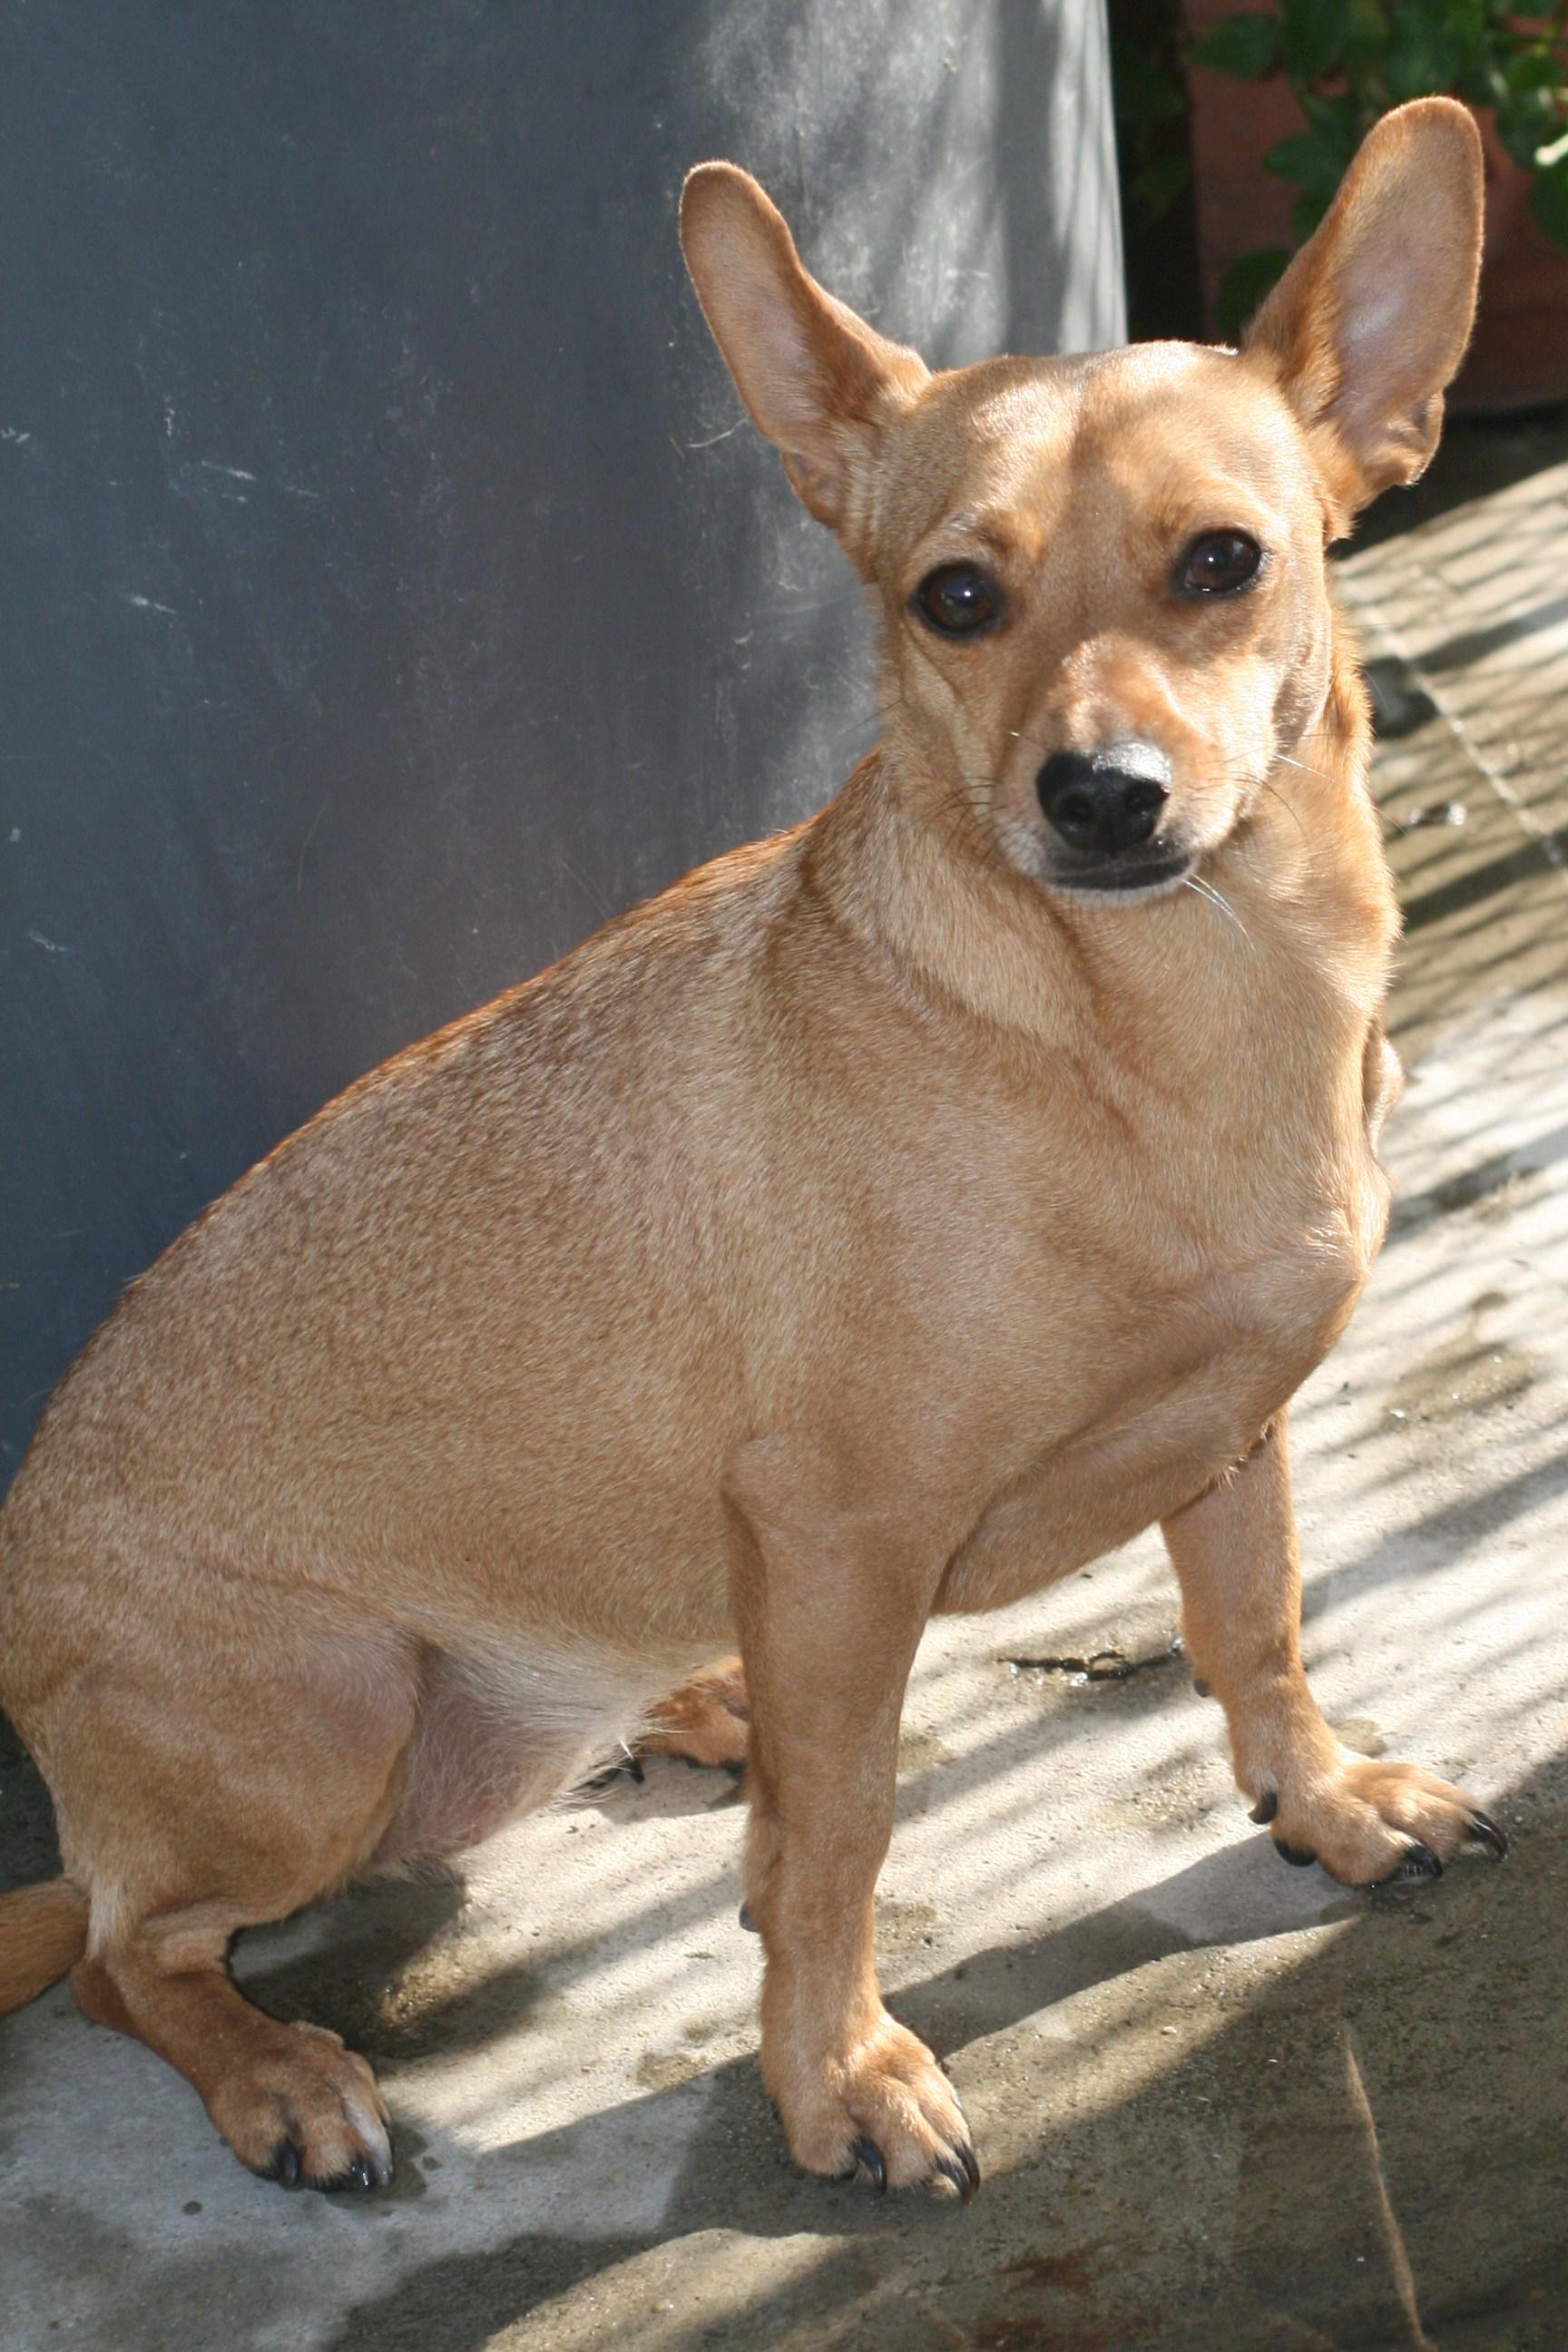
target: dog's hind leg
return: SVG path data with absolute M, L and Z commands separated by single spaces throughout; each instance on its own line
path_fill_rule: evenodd
M 395 1807 L 415 1718 L 414 1675 L 390 1642 L 379 1654 L 363 1643 L 244 1644 L 226 1625 L 221 1652 L 159 1677 L 142 1660 L 100 1692 L 79 1691 L 70 1708 L 50 1707 L 38 1743 L 57 1800 L 67 1868 L 92 1900 L 88 1950 L 70 1976 L 77 2002 L 89 2018 L 144 2041 L 195 2086 L 222 2137 L 248 2168 L 292 2185 L 375 2187 L 391 2177 L 385 2111 L 368 2065 L 323 2028 L 273 2021 L 245 2000 L 226 1974 L 226 1948 L 237 1930 L 279 1918 L 341 1885 L 365 1865 Z
M 648 1730 L 637 1741 L 639 1751 L 671 1756 L 699 1766 L 740 1769 L 746 1761 L 749 1741 L 749 1707 L 742 1661 L 731 1656 L 701 1670 L 653 1709 Z
M 391 2180 L 393 2166 L 385 2108 L 370 2066 L 329 2030 L 300 2022 L 279 2024 L 246 2000 L 226 1973 L 223 1953 L 237 1922 L 222 1904 L 202 1904 L 159 1921 L 152 1932 L 134 1933 L 72 1970 L 72 1990 L 84 2015 L 142 2041 L 194 2084 L 223 2139 L 250 2169 L 289 2186 L 375 2188 Z

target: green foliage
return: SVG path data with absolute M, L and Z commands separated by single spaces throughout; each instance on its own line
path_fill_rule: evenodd
M 1109 16 L 1129 320 L 1139 338 L 1183 337 L 1203 332 L 1197 310 L 1196 236 L 1191 187 L 1186 35 L 1180 0 L 1111 0 Z
M 1292 76 L 1310 84 L 1330 72 L 1342 58 L 1349 27 L 1350 0 L 1296 0 L 1296 5 L 1285 11 L 1280 19 L 1280 54 L 1285 68 Z
M 1218 71 L 1244 79 L 1258 79 L 1268 73 L 1279 61 L 1279 19 L 1265 12 L 1239 11 L 1226 16 L 1195 44 L 1193 54 L 1197 62 Z
M 1216 306 L 1218 332 L 1225 340 L 1234 341 L 1282 273 L 1291 256 L 1285 247 L 1273 247 L 1252 251 L 1233 263 L 1224 275 L 1218 291 Z
M 1160 140 L 1161 129 L 1185 115 L 1185 98 L 1158 58 L 1146 50 L 1118 43 L 1113 56 L 1117 128 L 1125 176 L 1124 197 L 1138 206 L 1146 222 L 1160 220 L 1188 183 L 1189 173 L 1184 154 Z
M 1537 173 L 1532 186 L 1531 201 L 1533 216 L 1545 234 L 1561 247 L 1568 247 L 1568 163 L 1558 163 L 1549 169 Z
M 1446 93 L 1493 112 L 1500 142 L 1515 163 L 1532 175 L 1531 209 L 1537 223 L 1557 245 L 1568 247 L 1568 0 L 1525 14 L 1506 0 L 1279 0 L 1275 14 L 1239 9 L 1220 19 L 1190 50 L 1192 62 L 1239 79 L 1255 79 L 1278 72 L 1288 79 L 1305 127 L 1279 142 L 1264 159 L 1265 168 L 1297 187 L 1291 233 L 1303 240 L 1321 220 L 1362 137 L 1380 115 L 1413 97 Z M 1288 257 L 1271 248 L 1245 255 L 1226 274 L 1219 297 L 1220 332 L 1232 336 L 1274 281 Z

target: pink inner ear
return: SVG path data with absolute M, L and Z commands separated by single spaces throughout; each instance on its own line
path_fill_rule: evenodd
M 689 181 L 682 208 L 682 232 L 689 266 L 713 334 L 752 420 L 784 455 L 792 484 L 819 519 L 836 524 L 847 465 L 853 463 L 856 431 L 877 416 L 889 393 L 917 388 L 927 373 L 917 355 L 888 341 L 816 283 L 802 265 L 785 223 L 758 184 L 731 165 L 700 165 Z
M 804 323 L 788 310 L 773 311 L 767 329 L 768 341 L 775 357 L 776 417 L 772 436 L 785 455 L 798 457 L 815 467 L 833 464 L 832 390 Z
M 1479 247 L 1481 194 L 1477 135 L 1463 111 L 1443 101 L 1430 101 L 1387 118 L 1370 136 L 1323 224 L 1263 307 L 1247 344 L 1271 354 L 1283 389 L 1308 426 L 1328 426 L 1348 469 L 1338 489 L 1352 509 L 1386 487 L 1415 478 L 1432 454 L 1441 425 L 1443 390 L 1456 372 L 1468 336 Z
M 836 377 L 848 381 L 868 367 L 868 355 L 858 348 L 850 326 L 834 316 L 835 308 L 802 268 L 783 224 L 742 216 L 694 234 L 688 251 L 695 280 L 721 353 L 754 422 L 784 457 L 792 480 L 815 510 L 837 464 L 834 425 L 841 391 Z
M 742 251 L 721 282 L 723 299 L 716 307 L 715 330 L 731 374 L 764 431 L 780 439 L 786 425 L 801 431 L 808 425 L 812 403 L 801 397 L 800 383 L 812 373 L 808 345 L 801 321 L 795 316 L 787 291 L 773 275 L 759 276 L 757 257 Z
M 1379 348 L 1399 336 L 1406 301 L 1402 290 L 1390 284 L 1379 286 L 1375 278 L 1366 294 L 1354 280 L 1361 273 L 1352 272 L 1352 282 L 1341 297 L 1342 360 L 1347 374 L 1364 365 L 1375 372 Z
M 798 454 L 786 452 L 784 458 L 785 473 L 796 494 L 813 513 L 824 516 L 837 505 L 837 476 L 832 467 L 817 464 Z
M 1456 273 L 1445 288 L 1441 268 L 1424 281 L 1408 250 L 1392 250 L 1386 215 L 1380 215 L 1342 270 L 1331 276 L 1324 292 L 1334 304 L 1339 390 L 1327 413 L 1367 478 L 1368 491 L 1414 478 L 1431 456 L 1441 425 L 1442 391 L 1456 368 L 1468 333 L 1470 304 L 1468 279 Z

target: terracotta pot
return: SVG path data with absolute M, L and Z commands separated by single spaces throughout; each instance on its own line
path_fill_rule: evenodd
M 1460 412 L 1479 413 L 1521 409 L 1568 399 L 1568 254 L 1550 244 L 1529 212 L 1529 177 L 1506 155 L 1496 137 L 1489 115 L 1477 113 L 1487 157 L 1487 217 L 1480 300 L 1476 335 L 1450 402 Z M 1273 144 L 1303 126 L 1284 77 L 1247 83 L 1194 67 L 1190 75 L 1193 163 L 1203 299 L 1212 331 L 1218 286 L 1231 262 L 1261 246 L 1294 244 L 1289 223 L 1296 188 L 1262 169 L 1262 157 Z M 1185 0 L 1185 21 L 1194 37 L 1235 9 L 1236 0 Z

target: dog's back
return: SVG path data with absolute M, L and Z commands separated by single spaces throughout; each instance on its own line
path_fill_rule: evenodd
M 686 1549 L 715 1550 L 716 1478 L 747 1367 L 737 1328 L 749 1286 L 764 1277 L 772 1144 L 766 940 L 798 890 L 799 835 L 737 852 L 595 937 L 549 971 L 408 1050 L 355 1085 L 237 1182 L 133 1285 L 55 1394 L 0 1519 L 0 1698 L 20 1715 L 44 1664 L 32 1647 L 69 1619 L 77 1578 L 96 1621 L 116 1594 L 141 1617 L 162 1582 L 186 1606 L 194 1561 L 222 1576 L 253 1576 L 258 1540 L 275 1576 L 353 1594 L 356 1604 L 433 1633 L 444 1613 L 519 1609 L 519 1578 L 555 1583 L 534 1605 L 570 1621 L 585 1499 L 601 1540 L 661 1549 L 661 1496 L 706 1492 L 710 1524 L 680 1528 Z

